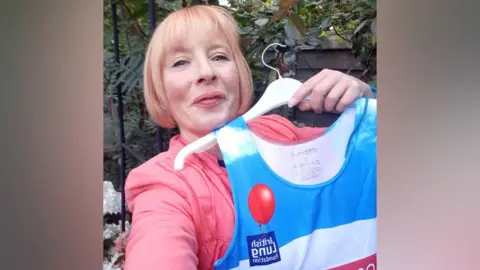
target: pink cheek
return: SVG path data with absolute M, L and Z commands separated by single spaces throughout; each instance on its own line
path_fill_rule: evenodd
M 220 77 L 225 85 L 231 87 L 235 85 L 238 85 L 239 81 L 238 73 L 236 69 L 230 69 L 228 70 L 224 70 L 219 77 Z
M 189 89 L 188 84 L 183 83 L 180 81 L 169 81 L 167 85 L 167 81 L 165 85 L 166 93 L 171 103 L 180 104 L 187 102 L 189 91 Z
M 231 91 L 239 92 L 240 86 L 239 80 L 237 76 L 232 76 L 228 78 L 227 79 L 227 83 L 226 81 L 227 89 L 229 89 Z

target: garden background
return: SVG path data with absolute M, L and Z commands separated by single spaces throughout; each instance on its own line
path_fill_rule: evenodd
M 338 70 L 355 76 L 366 82 L 376 86 L 376 25 L 376 0 L 322 0 L 318 1 L 300 0 L 245 0 L 120 0 L 112 2 L 104 1 L 104 180 L 104 236 L 104 270 L 121 269 L 124 257 L 121 247 L 122 185 L 124 177 L 130 170 L 161 151 L 167 150 L 169 139 L 179 131 L 177 129 L 158 129 L 148 116 L 143 97 L 143 65 L 145 50 L 153 30 L 170 12 L 192 5 L 220 5 L 228 9 L 238 22 L 242 39 L 242 48 L 252 70 L 257 100 L 270 82 L 276 79 L 276 73 L 262 66 L 260 58 L 261 52 L 270 43 L 277 42 L 289 45 L 287 50 L 270 50 L 266 57 L 268 63 L 279 68 L 285 77 L 291 77 L 303 81 L 325 68 Z M 299 125 L 315 125 L 312 115 L 284 108 L 273 111 L 287 117 Z M 130 228 L 130 214 L 125 207 L 125 232 Z M 120 107 L 118 91 L 122 94 L 122 102 Z M 120 143 L 123 136 L 124 144 Z M 116 16 L 112 16 L 112 9 Z

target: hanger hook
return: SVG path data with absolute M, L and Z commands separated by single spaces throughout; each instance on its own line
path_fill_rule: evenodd
M 264 65 L 269 68 L 276 71 L 279 77 L 279 78 L 283 78 L 282 77 L 279 70 L 267 64 L 264 60 L 264 55 L 267 50 L 272 46 L 277 45 L 282 47 L 286 47 L 288 46 L 278 43 L 272 43 L 266 47 L 262 53 L 261 60 Z

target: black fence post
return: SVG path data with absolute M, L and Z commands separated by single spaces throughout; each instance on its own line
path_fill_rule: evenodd
M 155 8 L 155 1 L 153 0 L 148 0 L 148 6 L 149 20 L 151 31 L 152 35 L 156 27 Z M 158 153 L 162 152 L 163 148 L 162 141 L 162 131 L 161 129 L 158 125 L 156 128 L 156 137 L 157 149 L 157 153 Z
M 125 143 L 124 122 L 123 115 L 123 99 L 121 90 L 121 86 L 117 86 L 118 115 L 120 124 L 120 173 L 119 177 L 121 198 L 121 231 L 124 232 L 125 230 L 125 211 L 126 213 L 125 204 L 125 193 L 124 189 L 125 181 L 125 148 L 122 146 L 126 144 Z M 116 6 L 117 2 L 115 0 L 111 0 L 112 23 L 113 27 L 114 53 L 115 59 L 118 65 L 120 63 L 119 40 L 117 18 L 117 11 Z
M 142 156 L 132 150 L 134 149 L 129 148 L 126 143 L 124 126 L 123 107 L 123 98 L 121 88 L 119 85 L 117 91 L 118 112 L 120 131 L 120 171 L 119 176 L 121 199 L 121 229 L 123 233 L 125 230 L 126 215 L 125 194 L 125 183 L 126 161 L 126 149 L 130 152 L 137 161 L 144 162 L 145 160 Z M 118 25 L 117 6 L 120 0 L 111 0 L 112 23 L 113 31 L 114 51 L 115 61 L 120 65 L 120 56 L 119 33 Z M 152 34 L 156 27 L 155 16 L 155 4 L 154 0 L 148 0 L 149 17 Z M 159 153 L 163 150 L 162 143 L 162 129 L 157 125 L 156 130 L 157 153 Z

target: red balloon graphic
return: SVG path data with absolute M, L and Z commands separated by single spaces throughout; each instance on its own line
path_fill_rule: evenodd
M 251 190 L 248 199 L 248 203 L 250 211 L 253 217 L 260 225 L 264 225 L 268 223 L 272 217 L 274 213 L 275 207 L 275 200 L 274 195 L 271 189 L 267 186 L 263 184 L 256 184 Z

